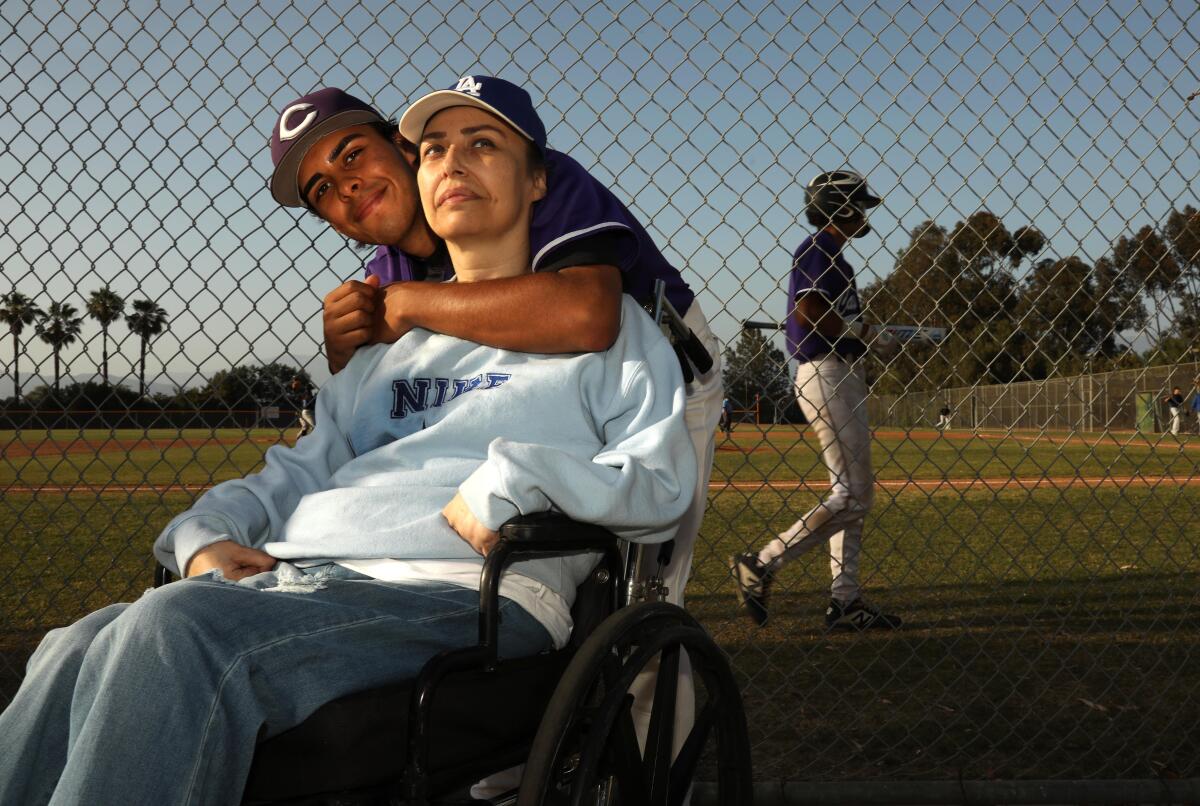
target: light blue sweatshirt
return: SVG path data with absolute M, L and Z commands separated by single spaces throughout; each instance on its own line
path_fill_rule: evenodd
M 201 547 L 231 539 L 291 562 L 388 558 L 482 560 L 448 525 L 440 513 L 458 490 L 479 522 L 494 530 L 515 515 L 555 509 L 579 521 L 601 524 L 625 539 L 650 543 L 670 540 L 691 500 L 698 470 L 684 420 L 685 396 L 677 357 L 649 316 L 624 295 L 620 333 L 611 349 L 598 353 L 538 355 L 496 349 L 423 330 L 412 331 L 393 344 L 362 348 L 317 396 L 316 429 L 293 448 L 277 445 L 268 450 L 263 471 L 218 485 L 169 523 L 155 543 L 156 558 L 177 573 Z M 518 562 L 512 569 L 547 585 L 568 602 L 594 563 L 594 557 L 579 556 Z

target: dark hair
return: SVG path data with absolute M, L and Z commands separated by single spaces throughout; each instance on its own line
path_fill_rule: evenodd
M 370 123 L 369 125 L 386 140 L 395 141 L 399 130 L 398 120 L 395 117 L 385 121 L 381 120 Z
M 548 169 L 543 151 L 531 140 L 527 140 L 526 153 L 529 172 L 531 175 L 539 171 L 548 175 Z

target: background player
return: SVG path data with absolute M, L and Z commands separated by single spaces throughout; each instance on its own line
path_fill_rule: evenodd
M 887 331 L 864 324 L 853 271 L 841 253 L 847 241 L 870 233 L 866 212 L 880 203 L 861 175 L 845 169 L 818 174 L 806 188 L 806 218 L 818 231 L 802 242 L 794 254 L 789 285 L 789 314 L 786 327 L 789 354 L 799 362 L 795 384 L 799 404 L 818 437 L 831 482 L 830 494 L 758 553 L 744 553 L 731 559 L 740 601 L 749 617 L 761 626 L 768 618 L 768 596 L 773 578 L 783 564 L 819 544 L 828 541 L 833 578 L 825 625 L 834 629 L 897 628 L 902 621 L 866 603 L 860 595 L 858 569 L 864 519 L 874 500 L 874 477 L 870 457 L 871 439 L 866 410 L 867 387 L 862 359 L 868 342 L 882 353 L 894 349 L 895 341 Z
M 1174 387 L 1171 394 L 1163 397 L 1162 402 L 1166 404 L 1170 418 L 1170 433 L 1174 435 L 1179 435 L 1181 422 L 1183 412 L 1184 399 L 1180 387 Z
M 313 403 L 314 391 L 311 385 L 305 380 L 298 376 L 291 381 L 289 389 L 298 413 L 298 427 L 297 439 L 311 433 L 315 426 L 315 421 L 313 411 Z

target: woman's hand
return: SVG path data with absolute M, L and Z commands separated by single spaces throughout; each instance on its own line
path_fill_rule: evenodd
M 271 570 L 276 562 L 276 558 L 260 550 L 243 546 L 233 541 L 225 540 L 207 546 L 194 554 L 188 564 L 185 575 L 189 577 L 199 575 L 219 568 L 226 579 L 237 580 Z
M 465 502 L 460 493 L 456 493 L 451 502 L 443 509 L 442 513 L 452 529 L 477 552 L 486 557 L 489 552 L 499 541 L 498 533 L 489 529 L 477 520 Z

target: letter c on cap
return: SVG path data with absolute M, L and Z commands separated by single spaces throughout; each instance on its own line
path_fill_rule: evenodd
M 279 125 L 279 136 L 281 141 L 291 140 L 303 132 L 312 122 L 316 117 L 318 113 L 314 106 L 308 103 L 301 103 L 289 107 L 281 114 Z M 308 109 L 308 113 L 296 127 L 288 127 L 287 120 L 294 114 Z

